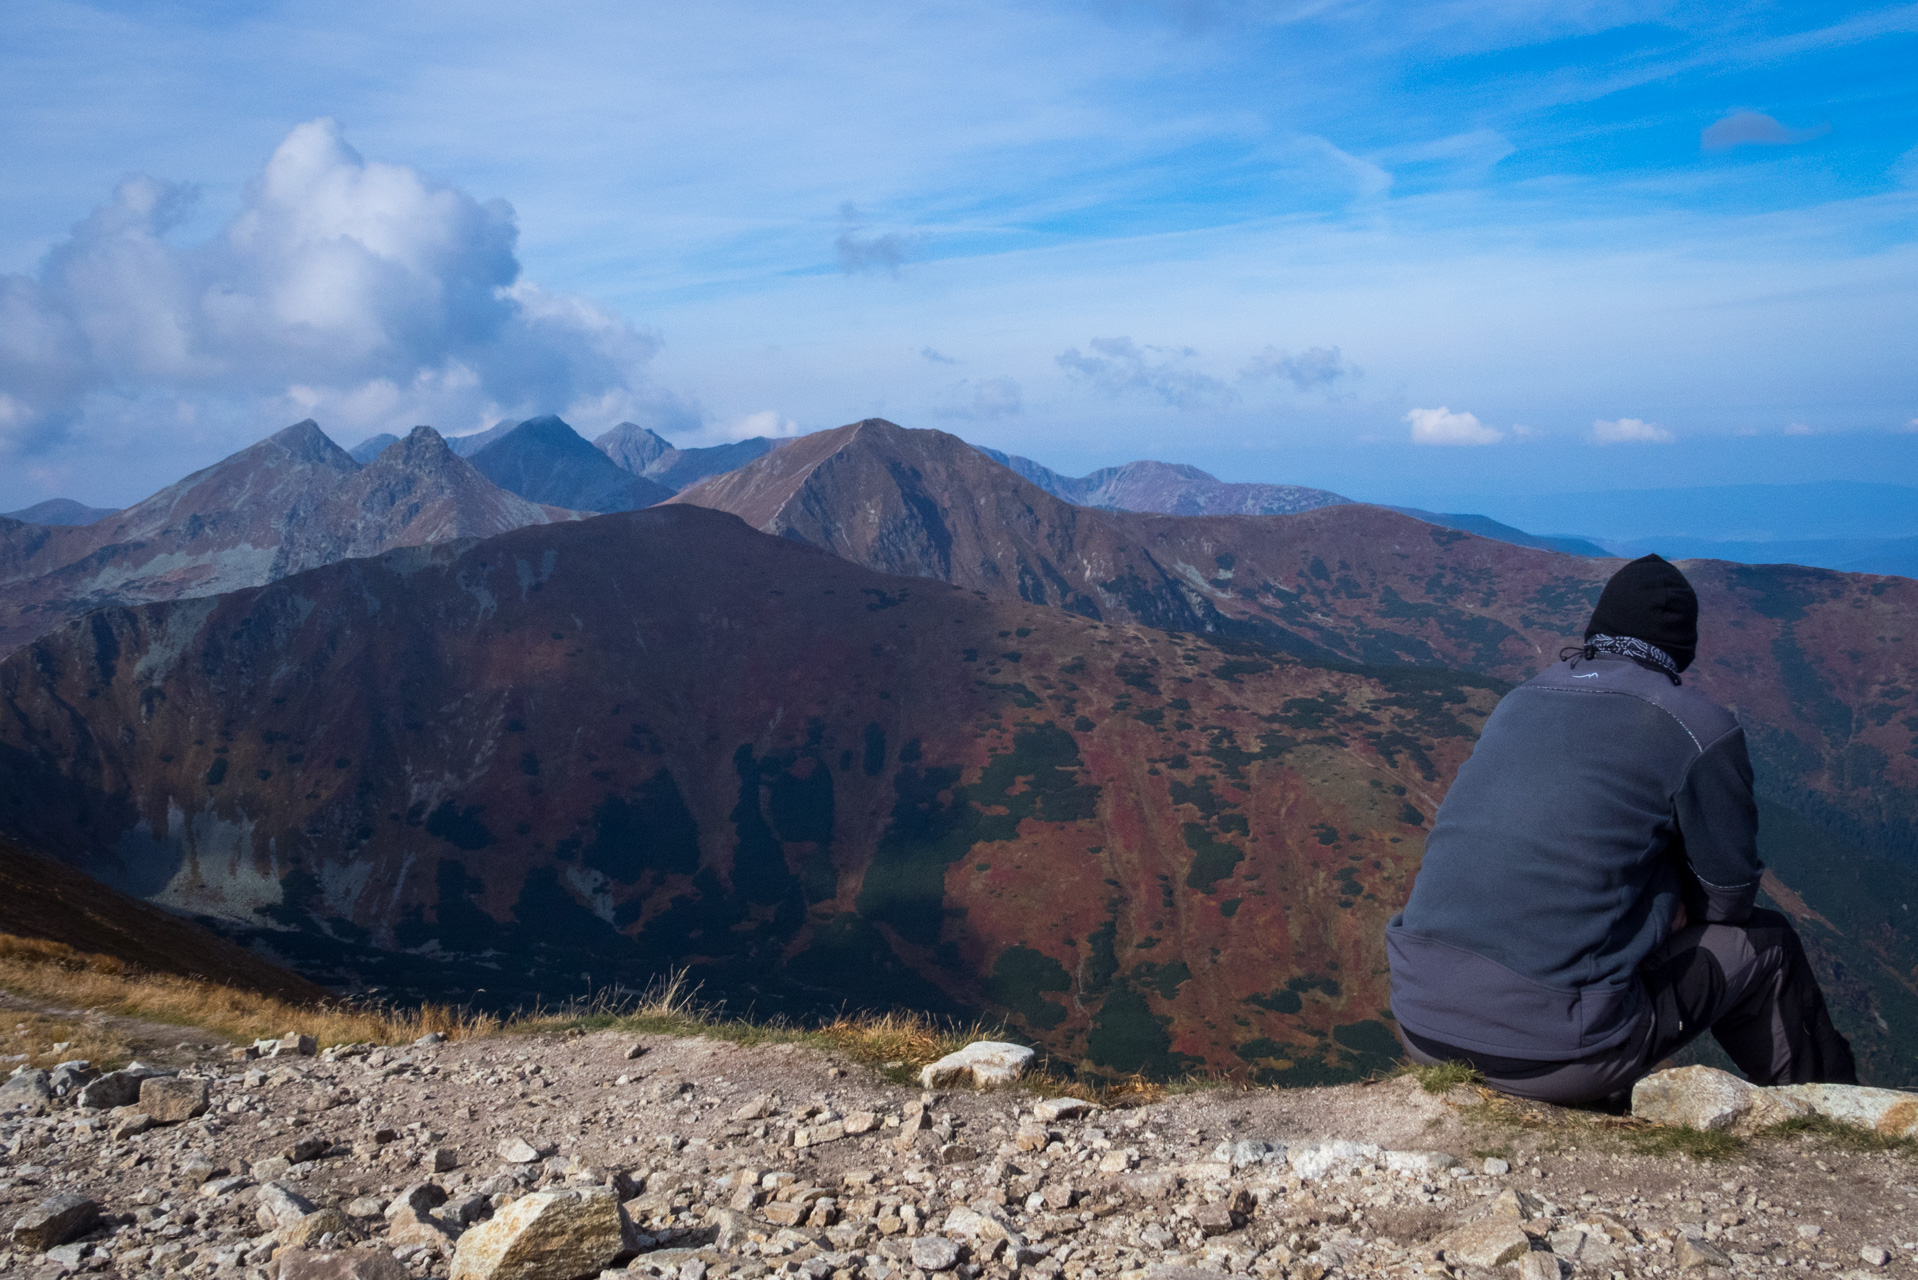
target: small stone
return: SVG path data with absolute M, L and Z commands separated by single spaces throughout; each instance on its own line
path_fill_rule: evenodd
M 1488 1157 L 1483 1162 L 1481 1168 L 1482 1173 L 1491 1176 L 1504 1176 L 1510 1174 L 1511 1166 L 1507 1160 L 1495 1157 Z
M 295 1222 L 284 1225 L 273 1233 L 275 1242 L 283 1247 L 296 1248 L 310 1248 L 318 1245 L 324 1236 L 331 1235 L 340 1240 L 351 1235 L 352 1224 L 346 1216 L 337 1209 L 323 1208 Z
M 1014 1135 L 1013 1140 L 1018 1150 L 1026 1152 L 1042 1151 L 1052 1140 L 1052 1133 L 1042 1124 L 1032 1120 L 1022 1121 Z
M 635 1060 L 641 1057 L 648 1051 L 646 1046 L 642 1043 L 635 1042 L 627 1048 L 623 1055 L 626 1060 Z
M 1676 1243 L 1674 1254 L 1675 1261 L 1680 1270 L 1698 1268 L 1731 1268 L 1731 1259 L 1715 1246 L 1700 1238 L 1683 1234 Z
M 1489 1271 L 1520 1259 L 1531 1249 L 1530 1238 L 1516 1223 L 1504 1218 L 1488 1218 L 1462 1227 L 1441 1238 L 1438 1243 L 1447 1264 Z
M 918 1076 L 923 1088 L 932 1089 L 968 1084 L 979 1089 L 1012 1084 L 1021 1076 L 1035 1055 L 1031 1048 L 1006 1042 L 978 1041 L 923 1068 Z
M 1206 1236 L 1210 1237 L 1226 1234 L 1236 1229 L 1240 1224 L 1229 1207 L 1222 1203 L 1204 1205 L 1193 1211 L 1192 1220 Z
M 1097 1171 L 1103 1174 L 1121 1174 L 1127 1172 L 1137 1164 L 1137 1152 L 1131 1148 L 1109 1151 L 1097 1163 Z
M 425 1162 L 432 1172 L 439 1173 L 451 1172 L 459 1167 L 459 1161 L 457 1150 L 451 1147 L 442 1147 L 433 1148 Z
M 793 1145 L 797 1148 L 811 1147 L 840 1140 L 847 1136 L 844 1124 L 838 1120 L 811 1126 L 801 1126 L 794 1132 Z
M 921 1236 L 914 1240 L 910 1249 L 910 1258 L 913 1266 L 923 1271 L 935 1273 L 952 1270 L 959 1263 L 960 1251 L 957 1242 L 942 1236 Z
M 1033 1117 L 1042 1123 L 1050 1124 L 1062 1120 L 1080 1117 L 1090 1113 L 1094 1108 L 1094 1104 L 1077 1098 L 1061 1097 L 1039 1101 L 1033 1108 Z
M 331 1147 L 331 1140 L 322 1137 L 310 1136 L 301 1139 L 282 1149 L 279 1154 L 291 1165 L 305 1163 L 324 1155 Z
M 208 1105 L 208 1085 L 206 1080 L 154 1076 L 141 1080 L 138 1105 L 154 1122 L 159 1124 L 178 1123 L 204 1114 Z
M 1436 1151 L 1388 1151 L 1381 1152 L 1380 1162 L 1387 1169 L 1403 1176 L 1422 1179 L 1429 1179 L 1459 1164 L 1458 1159 L 1449 1153 Z
M 41 1253 L 89 1231 L 99 1220 L 99 1204 L 92 1199 L 71 1193 L 52 1196 L 41 1201 L 16 1220 L 11 1232 L 14 1249 Z
M 433 1031 L 422 1035 L 413 1042 L 413 1047 L 420 1048 L 428 1048 L 437 1046 L 446 1042 L 447 1038 L 443 1033 Z
M 938 1159 L 940 1164 L 949 1165 L 967 1163 L 977 1159 L 979 1154 L 976 1148 L 962 1143 L 949 1143 L 939 1148 Z
M 543 1151 L 521 1138 L 510 1138 L 501 1141 L 496 1148 L 496 1152 L 500 1159 L 510 1164 L 531 1164 L 543 1158 Z
M 352 1217 L 363 1218 L 376 1218 L 382 1216 L 385 1206 L 384 1202 L 375 1197 L 363 1196 L 348 1202 L 344 1211 Z
M 271 1274 L 277 1280 L 411 1280 L 409 1272 L 387 1249 L 374 1247 L 338 1250 L 318 1251 L 300 1248 L 283 1250 L 274 1256 Z
M 1532 1251 L 1523 1255 L 1518 1261 L 1518 1272 L 1519 1280 L 1560 1280 L 1561 1272 L 1561 1261 L 1549 1251 Z
M 54 1095 L 49 1074 L 43 1070 L 30 1069 L 19 1072 L 0 1085 L 0 1111 L 10 1111 L 22 1107 L 30 1114 L 44 1114 L 52 1104 Z
M 276 1041 L 268 1051 L 270 1056 L 314 1056 L 317 1052 L 317 1041 L 310 1035 L 289 1031 Z
M 855 1111 L 847 1114 L 842 1123 L 846 1134 L 851 1135 L 858 1135 L 873 1131 L 880 1125 L 877 1113 L 870 1111 Z
M 765 1119 L 770 1116 L 772 1109 L 772 1101 L 770 1095 L 759 1095 L 735 1111 L 730 1117 L 733 1122 L 745 1122 Z
M 122 1141 L 147 1131 L 153 1127 L 153 1119 L 144 1112 L 133 1106 L 115 1107 L 110 1113 L 110 1134 L 115 1141 Z
M 1509 1187 L 1492 1199 L 1489 1210 L 1489 1216 L 1504 1218 L 1508 1220 L 1522 1223 L 1531 1221 L 1543 1212 L 1543 1202 L 1528 1193 Z
M 1860 1249 L 1859 1255 L 1862 1260 L 1873 1267 L 1883 1267 L 1887 1265 L 1890 1259 L 1890 1253 L 1881 1247 L 1867 1246 Z
M 316 1207 L 310 1200 L 280 1183 L 270 1181 L 262 1183 L 254 1197 L 255 1217 L 262 1229 L 271 1232 L 297 1221 L 314 1212 Z
M 252 1170 L 256 1179 L 263 1181 L 281 1178 L 291 1170 L 292 1163 L 281 1156 L 268 1156 L 253 1163 Z
M 501 1208 L 491 1220 L 474 1227 L 461 1236 L 451 1269 L 451 1280 L 559 1280 L 596 1274 L 637 1249 L 637 1234 L 623 1209 L 608 1188 L 534 1192 Z
M 199 1188 L 199 1195 L 208 1199 L 220 1199 L 252 1185 L 252 1179 L 243 1175 L 232 1175 L 210 1179 Z
M 753 1221 L 745 1214 L 734 1209 L 716 1208 L 707 1213 L 705 1224 L 716 1229 L 714 1244 L 721 1251 L 732 1252 L 749 1240 L 754 1229 Z

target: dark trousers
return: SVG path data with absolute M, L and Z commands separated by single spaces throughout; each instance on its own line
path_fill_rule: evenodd
M 1786 916 L 1755 909 L 1744 924 L 1696 924 L 1676 933 L 1646 959 L 1639 972 L 1649 999 L 1639 1026 L 1622 1043 L 1592 1058 L 1563 1063 L 1526 1063 L 1471 1054 L 1413 1036 L 1401 1035 L 1410 1056 L 1421 1063 L 1464 1060 L 1478 1068 L 1492 1087 L 1525 1098 L 1564 1105 L 1601 1100 L 1626 1089 L 1671 1054 L 1709 1029 L 1731 1059 L 1754 1084 L 1857 1083 L 1849 1042 L 1833 1028 L 1821 991 L 1796 933 Z

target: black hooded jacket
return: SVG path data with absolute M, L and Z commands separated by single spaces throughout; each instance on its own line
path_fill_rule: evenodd
M 1508 694 L 1495 709 L 1436 817 L 1410 898 L 1387 932 L 1394 1015 L 1404 1029 L 1429 1042 L 1518 1062 L 1566 1062 L 1597 1054 L 1623 1041 L 1646 1015 L 1647 1001 L 1635 975 L 1643 959 L 1668 936 L 1689 878 L 1705 921 L 1740 923 L 1752 909 L 1762 869 L 1755 850 L 1756 810 L 1745 738 L 1732 713 L 1667 675 L 1627 658 L 1602 655 L 1560 662 Z

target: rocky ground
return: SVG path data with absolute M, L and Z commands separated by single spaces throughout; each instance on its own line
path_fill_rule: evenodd
M 0 1093 L 0 1227 L 0 1274 L 33 1276 L 438 1277 L 545 1280 L 613 1273 L 684 1280 L 831 1280 L 1173 1277 L 1183 1268 L 1285 1279 L 1499 1275 L 1524 1280 L 1814 1271 L 1890 1276 L 1918 1272 L 1918 1164 L 1905 1149 L 1869 1150 L 1820 1134 L 1717 1144 L 1717 1160 L 1641 1150 L 1645 1133 L 1625 1120 L 1511 1104 L 1467 1085 L 1433 1096 L 1411 1078 L 1316 1090 L 1201 1089 L 1107 1110 L 1055 1105 L 1025 1089 L 921 1091 L 807 1046 L 605 1034 L 497 1037 L 394 1049 L 357 1046 L 236 1061 L 229 1049 L 175 1045 L 175 1076 L 140 1085 L 83 1094 L 85 1072 L 52 1076 L 68 1093 L 46 1099 L 18 1080 Z

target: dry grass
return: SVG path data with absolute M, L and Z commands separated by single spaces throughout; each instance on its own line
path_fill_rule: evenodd
M 96 1027 L 95 1053 L 68 1051 L 55 1057 L 89 1057 L 102 1065 L 125 1060 L 126 1045 L 82 1012 L 99 1012 L 205 1030 L 242 1042 L 296 1031 L 314 1036 L 322 1045 L 361 1041 L 397 1044 L 435 1030 L 456 1039 L 498 1030 L 499 1020 L 438 1005 L 404 1009 L 357 1007 L 347 1004 L 299 1005 L 268 996 L 172 975 L 144 973 L 114 958 L 81 952 L 59 943 L 0 934 L 0 988 L 73 1011 L 47 1015 L 44 1029 L 19 1016 L 11 1035 L 45 1042 L 9 1050 L 33 1054 L 37 1066 L 50 1050 L 49 1034 L 68 1040 L 88 1026 Z
M 1482 1074 L 1468 1063 L 1454 1061 L 1428 1065 L 1406 1061 L 1391 1075 L 1412 1075 L 1427 1094 L 1442 1095 L 1462 1085 L 1475 1085 L 1482 1082 Z

